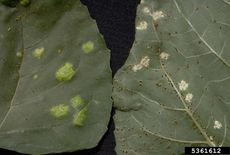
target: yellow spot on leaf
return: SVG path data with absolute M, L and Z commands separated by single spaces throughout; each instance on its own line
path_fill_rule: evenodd
M 83 98 L 79 95 L 78 95 L 74 97 L 73 97 L 70 102 L 71 102 L 73 108 L 79 108 L 85 105 L 85 102 Z
M 44 52 L 44 48 L 42 47 L 43 48 L 38 48 L 34 50 L 33 55 L 34 57 L 39 59 L 43 56 Z
M 73 120 L 73 124 L 77 126 L 83 126 L 87 117 L 87 115 L 86 115 L 88 110 L 87 109 L 86 107 L 82 109 L 79 113 L 75 114 Z
M 20 58 L 23 56 L 22 52 L 17 52 L 16 55 L 19 59 Z
M 20 4 L 23 6 L 28 6 L 30 4 L 30 0 L 20 0 Z
M 57 80 L 60 81 L 66 81 L 71 80 L 74 75 L 75 75 L 75 71 L 73 66 L 74 65 L 68 62 L 66 63 L 57 70 L 55 75 Z
M 55 106 L 50 109 L 51 115 L 57 118 L 59 118 L 63 117 L 67 115 L 69 111 L 69 106 L 67 105 L 61 104 L 56 106 Z
M 82 49 L 84 52 L 85 53 L 89 53 L 93 51 L 94 47 L 94 43 L 91 41 L 89 41 L 87 42 L 82 45 Z
M 35 80 L 39 77 L 38 76 L 36 73 L 33 77 L 34 81 Z

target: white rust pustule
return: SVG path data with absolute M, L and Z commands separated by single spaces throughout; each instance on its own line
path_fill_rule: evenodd
M 148 23 L 145 21 L 140 21 L 136 27 L 137 30 L 146 30 L 148 26 Z
M 189 85 L 186 81 L 182 80 L 180 81 L 182 82 L 178 83 L 180 91 L 181 90 L 182 91 L 186 91 L 187 90 Z
M 190 103 L 191 101 L 192 103 L 193 95 L 192 93 L 188 93 L 187 95 L 186 93 L 185 100 L 186 101 Z
M 155 21 L 165 17 L 166 16 L 164 12 L 162 11 L 156 11 L 151 14 L 151 15 L 153 19 L 154 21 L 155 19 Z
M 153 20 L 156 21 L 165 17 L 166 15 L 163 11 L 159 10 L 153 12 L 149 9 L 151 8 L 145 7 L 142 9 L 142 12 L 152 17 Z
M 170 56 L 168 53 L 164 52 L 163 51 L 160 55 L 160 59 L 164 60 L 168 60 L 168 59 Z
M 222 127 L 222 123 L 216 120 L 214 122 L 213 128 L 216 129 L 221 129 Z
M 133 66 L 132 70 L 135 72 L 142 69 L 144 67 L 148 67 L 149 66 L 150 58 L 148 56 L 144 56 L 141 60 L 140 63 Z
M 145 3 L 145 0 L 141 0 L 140 4 L 141 2 L 141 4 Z
M 150 13 L 150 9 L 148 7 L 144 7 L 143 10 L 143 12 L 149 14 Z

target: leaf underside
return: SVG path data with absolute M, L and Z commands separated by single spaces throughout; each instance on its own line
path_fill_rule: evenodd
M 83 6 L 79 0 L 70 0 L 66 1 L 58 0 L 33 0 L 29 7 L 22 7 L 10 8 L 0 5 L 0 91 L 0 147 L 24 153 L 35 154 L 66 152 L 79 150 L 95 147 L 107 129 L 112 103 L 110 98 L 112 89 L 111 80 L 111 71 L 109 67 L 109 59 L 110 53 L 106 48 L 105 43 L 97 28 L 96 23 L 90 18 L 87 8 Z M 85 121 L 83 126 L 78 126 L 73 124 L 74 117 L 81 110 L 71 106 L 71 98 L 79 94 L 85 100 L 87 113 L 81 121 Z M 66 81 L 59 81 L 54 77 L 57 70 L 67 62 L 74 66 L 74 71 L 71 70 L 70 75 Z M 85 53 L 81 46 L 89 41 L 95 44 L 90 53 Z M 37 53 L 33 53 L 37 49 Z
M 113 97 L 115 106 L 117 109 L 114 117 L 115 123 L 116 150 L 119 155 L 125 154 L 134 155 L 160 155 L 179 154 L 183 153 L 185 146 L 230 146 L 230 112 L 230 94 L 229 96 L 230 85 L 230 1 L 226 0 L 194 0 L 190 1 L 178 0 L 142 0 L 138 8 L 136 23 L 136 39 L 127 62 L 115 76 Z

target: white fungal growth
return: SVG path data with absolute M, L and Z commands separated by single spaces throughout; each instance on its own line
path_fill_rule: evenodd
M 142 65 L 138 64 L 136 65 L 134 65 L 132 69 L 134 72 L 135 72 L 142 69 L 144 67 Z
M 145 3 L 145 0 L 141 0 L 141 4 Z
M 144 66 L 144 67 L 148 67 L 149 66 L 149 62 L 150 60 L 148 56 L 144 56 L 146 57 L 142 58 L 140 64 Z
M 141 21 L 136 27 L 137 30 L 143 30 L 147 29 L 148 25 L 149 24 L 145 21 Z
M 189 93 L 187 95 L 186 93 L 185 101 L 186 101 L 190 103 L 192 101 L 193 95 L 194 94 Z
M 182 92 L 183 91 L 187 90 L 189 84 L 185 81 L 183 79 L 179 84 L 178 82 L 179 88 Z
M 146 56 L 142 58 L 139 64 L 137 64 L 133 66 L 132 70 L 135 72 L 142 69 L 144 67 L 148 67 L 149 66 L 149 62 L 150 60 L 148 56 Z
M 161 11 L 156 11 L 152 13 L 152 17 L 155 21 L 164 17 L 165 17 L 165 14 Z
M 144 13 L 150 13 L 150 9 L 148 7 L 144 7 L 143 10 Z
M 164 52 L 163 51 L 160 55 L 160 59 L 167 60 L 168 59 L 170 55 L 168 53 Z
M 214 126 L 213 127 L 214 129 L 218 129 L 222 128 L 222 126 L 221 122 L 220 122 L 216 120 L 214 122 Z

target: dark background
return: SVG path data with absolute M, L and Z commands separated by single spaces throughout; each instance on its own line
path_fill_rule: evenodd
M 136 9 L 138 4 L 140 0 L 81 0 L 81 2 L 87 6 L 91 15 L 91 17 L 95 19 L 97 23 L 98 27 L 104 38 L 106 42 L 107 46 L 111 51 L 111 58 L 110 63 L 113 74 L 113 77 L 116 72 L 125 62 L 129 54 L 130 49 L 133 43 L 135 35 L 135 25 Z M 113 132 L 114 130 L 114 123 L 111 116 L 110 122 L 108 128 L 109 128 L 107 132 L 102 139 L 97 147 L 92 149 L 81 151 L 73 152 L 67 154 L 82 155 L 116 155 L 114 148 L 115 148 L 115 140 Z M 0 154 L 18 154 L 18 153 L 11 151 L 0 149 Z M 112 111 L 112 116 L 114 113 L 114 108 Z

